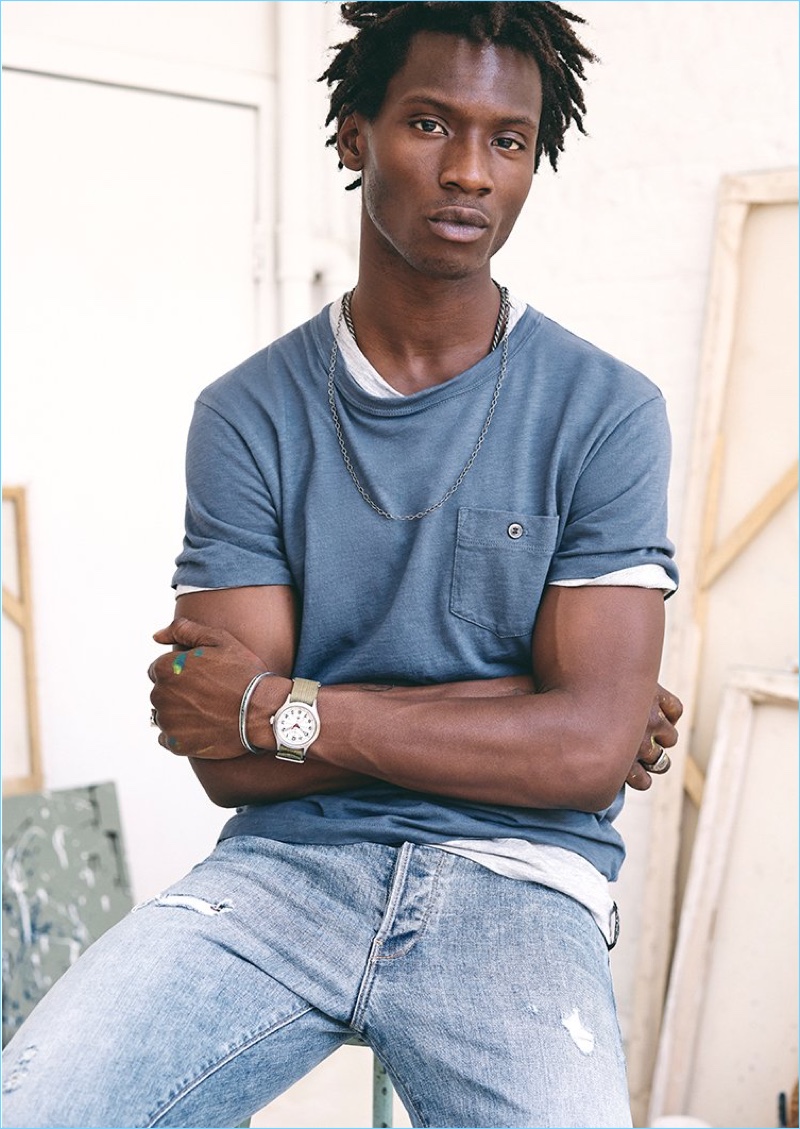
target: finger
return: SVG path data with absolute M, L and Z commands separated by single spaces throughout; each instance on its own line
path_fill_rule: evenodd
M 659 742 L 659 738 L 655 737 L 655 731 L 658 727 L 656 723 L 651 722 L 641 741 L 637 754 L 637 760 L 642 763 L 646 764 L 649 760 L 654 760 L 658 754 L 655 750 L 655 744 Z
M 649 774 L 638 760 L 631 768 L 626 779 L 628 785 L 636 790 L 645 791 L 649 789 L 652 782 Z
M 663 748 L 672 748 L 677 744 L 679 737 L 678 731 L 670 721 L 662 715 L 659 719 L 659 723 L 652 733 L 656 742 Z
M 677 744 L 679 735 L 676 729 L 660 710 L 654 708 L 651 712 L 650 721 L 640 744 L 637 757 L 645 763 L 657 759 L 658 753 L 655 747 L 670 748 Z
M 150 681 L 156 684 L 160 681 L 166 680 L 174 671 L 174 666 L 176 655 L 182 652 L 177 652 L 160 656 L 152 662 L 148 668 L 147 673 Z M 181 661 L 185 663 L 185 659 Z
M 670 720 L 659 710 L 649 726 L 646 736 L 646 740 L 643 744 L 641 755 L 646 756 L 652 744 L 656 743 L 662 747 L 672 747 L 677 744 L 679 735 L 677 730 Z
M 159 733 L 158 742 L 163 748 L 177 755 L 181 755 L 181 750 L 178 740 L 162 731 Z
M 671 767 L 671 760 L 663 747 L 659 742 L 655 735 L 651 734 L 645 752 L 641 746 L 637 761 L 648 773 L 659 775 L 665 773 Z
M 646 752 L 640 754 L 638 758 L 639 762 L 650 772 L 652 766 L 661 760 L 663 764 L 664 748 L 655 734 L 651 734 L 649 740 Z
M 208 646 L 220 645 L 228 634 L 224 629 L 214 628 L 199 624 L 184 617 L 178 617 L 170 625 L 155 632 L 153 636 L 154 640 L 161 644 L 173 644 L 190 649 L 203 645 Z
M 661 711 L 670 723 L 676 723 L 680 718 L 683 712 L 683 704 L 679 698 L 670 691 L 659 685 L 657 686 L 658 703 Z

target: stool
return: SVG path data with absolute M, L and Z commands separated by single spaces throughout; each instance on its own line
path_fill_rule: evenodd
M 391 1129 L 393 1112 L 393 1089 L 387 1073 L 377 1056 L 373 1054 L 372 1129 Z M 369 1046 L 358 1035 L 347 1041 L 349 1045 Z

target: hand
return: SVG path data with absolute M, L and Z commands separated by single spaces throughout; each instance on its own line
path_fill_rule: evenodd
M 664 750 L 677 744 L 678 734 L 675 726 L 683 711 L 683 706 L 680 700 L 669 691 L 657 684 L 646 730 L 633 765 L 625 782 L 634 789 L 644 791 L 651 787 L 653 766 L 660 762 L 664 765 L 656 775 L 668 771 L 670 761 Z
M 153 709 L 153 722 L 160 729 L 159 744 L 175 754 L 213 759 L 227 759 L 246 755 L 239 736 L 239 712 L 242 696 L 251 679 L 265 670 L 263 662 L 226 630 L 204 626 L 184 618 L 178 618 L 167 627 L 155 633 L 154 640 L 161 644 L 171 644 L 179 649 L 157 658 L 147 671 L 154 685 L 150 698 Z

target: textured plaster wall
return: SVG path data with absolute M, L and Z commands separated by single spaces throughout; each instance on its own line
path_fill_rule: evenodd
M 797 4 L 787 2 L 660 0 L 639 3 L 599 0 L 570 6 L 588 21 L 584 36 L 602 60 L 588 71 L 586 127 L 589 137 L 570 137 L 557 176 L 542 170 L 514 238 L 521 255 L 510 246 L 498 271 L 546 313 L 647 373 L 661 387 L 668 401 L 675 442 L 675 463 L 672 486 L 674 535 L 678 535 L 703 323 L 717 188 L 722 175 L 797 164 Z

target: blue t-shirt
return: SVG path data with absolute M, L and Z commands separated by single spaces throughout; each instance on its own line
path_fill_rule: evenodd
M 447 504 L 419 521 L 390 521 L 374 512 L 357 493 L 339 450 L 326 387 L 333 340 L 328 309 L 260 352 L 204 390 L 196 403 L 188 444 L 186 536 L 172 583 L 207 588 L 291 584 L 302 608 L 295 674 L 329 684 L 360 681 L 422 684 L 530 673 L 532 631 L 543 589 L 549 581 L 592 577 L 643 564 L 658 564 L 677 579 L 667 528 L 666 495 L 670 444 L 663 397 L 648 379 L 529 308 L 509 335 L 507 372 L 488 433 L 471 470 Z M 377 783 L 357 790 L 247 807 L 230 819 L 222 835 L 255 834 L 292 842 L 442 842 L 455 838 L 517 837 L 576 850 L 613 881 L 625 852 L 612 823 L 622 805 L 622 792 L 610 809 L 596 814 L 464 802 Z M 446 493 L 468 460 L 485 420 L 498 376 L 501 348 L 452 380 L 400 399 L 374 398 L 353 380 L 339 356 L 335 378 L 337 407 L 348 450 L 365 489 L 388 512 L 406 515 L 424 510 Z M 522 535 L 509 536 L 509 526 L 522 526 Z

